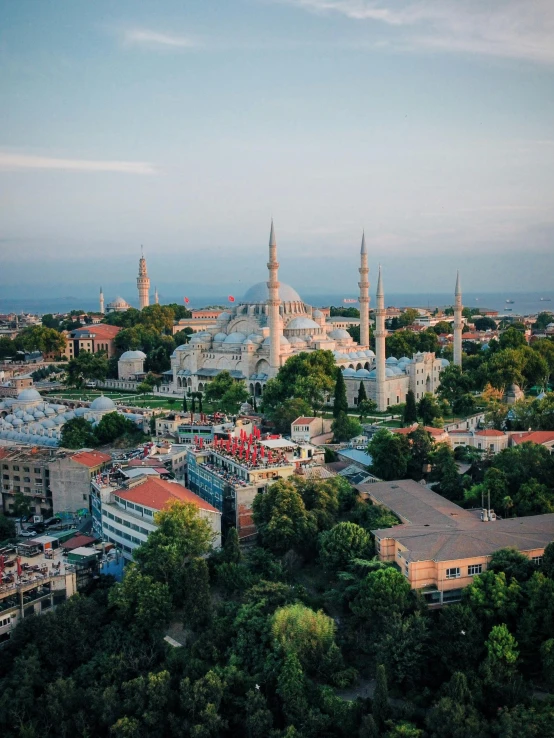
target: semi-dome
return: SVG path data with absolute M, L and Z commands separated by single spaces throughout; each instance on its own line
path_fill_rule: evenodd
M 143 360 L 147 358 L 145 353 L 139 350 L 130 350 L 125 352 L 120 356 L 119 361 L 137 360 L 138 359 Z
M 41 396 L 38 391 L 32 388 L 28 388 L 21 391 L 17 397 L 17 401 L 22 402 L 39 401 L 41 400 Z
M 100 411 L 115 410 L 116 407 L 113 401 L 108 397 L 102 395 L 97 398 L 91 403 L 90 408 L 91 411 Z
M 291 320 L 286 327 L 286 330 L 299 330 L 306 329 L 311 330 L 315 329 L 318 330 L 319 328 L 318 324 L 310 318 L 304 317 L 298 317 Z
M 224 342 L 228 335 L 222 332 L 218 332 L 213 338 L 214 342 Z
M 254 304 L 265 303 L 269 298 L 269 290 L 266 282 L 259 282 L 250 287 L 242 298 L 241 303 L 246 304 Z M 279 297 L 282 302 L 303 302 L 296 290 L 289 285 L 281 282 L 279 289 Z
M 234 332 L 225 337 L 224 343 L 229 344 L 242 344 L 246 339 L 246 334 L 239 332 Z
M 350 334 L 344 329 L 335 329 L 329 333 L 329 337 L 332 339 L 338 340 L 347 339 L 351 338 Z

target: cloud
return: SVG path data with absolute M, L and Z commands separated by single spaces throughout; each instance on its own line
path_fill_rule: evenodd
M 527 60 L 549 64 L 554 63 L 554 3 L 550 0 L 427 0 L 340 0 L 285 0 L 285 2 L 318 14 L 339 14 L 353 20 L 381 23 L 397 29 L 399 36 L 398 40 L 403 47 L 435 50 L 446 52 L 459 52 Z
M 155 173 L 155 169 L 152 164 L 145 162 L 109 161 L 99 161 L 55 158 L 14 153 L 0 152 L 0 170 L 17 170 L 21 169 L 32 170 L 58 170 L 88 172 L 107 172 L 146 175 Z
M 123 34 L 123 42 L 128 45 L 142 46 L 152 48 L 182 48 L 194 48 L 198 46 L 197 42 L 187 37 L 157 32 L 149 29 L 135 29 L 126 29 Z

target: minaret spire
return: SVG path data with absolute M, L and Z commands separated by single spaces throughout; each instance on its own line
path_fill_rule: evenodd
M 458 269 L 456 278 L 455 293 L 454 316 L 453 360 L 453 363 L 461 367 L 462 365 L 462 334 L 463 328 L 462 313 L 463 309 L 462 302 L 462 295 L 459 271 Z
M 386 336 L 385 321 L 386 313 L 384 303 L 384 292 L 381 267 L 379 264 L 378 280 L 376 294 L 376 304 L 375 317 L 376 325 L 375 336 L 376 358 L 376 395 L 377 409 L 381 412 L 386 411 L 387 407 L 386 372 Z
M 105 313 L 104 304 L 104 298 L 102 286 L 100 286 L 99 303 L 100 311 L 101 315 Z
M 363 231 L 360 253 L 360 269 L 359 267 L 360 280 L 358 284 L 359 288 L 360 320 L 360 346 L 369 347 L 369 281 L 368 277 L 369 273 L 367 252 L 365 238 L 365 231 Z
M 157 287 L 156 285 L 155 290 L 155 294 L 154 296 L 155 304 L 159 304 L 159 297 Z
M 139 273 L 137 279 L 137 285 L 139 296 L 139 308 L 141 310 L 149 305 L 149 296 L 150 280 L 148 276 L 146 262 L 144 255 L 143 247 L 141 244 L 141 257 L 139 261 Z
M 281 338 L 281 331 L 280 304 L 278 273 L 277 248 L 273 219 L 271 219 L 271 225 L 269 243 L 269 260 L 267 264 L 269 275 L 269 280 L 267 283 L 269 295 L 268 304 L 270 339 L 270 366 L 272 375 L 275 376 L 280 366 Z

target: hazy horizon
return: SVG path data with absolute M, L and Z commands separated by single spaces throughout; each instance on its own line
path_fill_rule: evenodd
M 303 294 L 332 289 L 356 296 L 359 241 L 365 227 L 373 290 L 377 265 L 382 262 L 390 292 L 451 291 L 459 267 L 465 291 L 548 290 L 554 269 L 554 5 L 546 0 L 490 0 L 486 3 L 427 0 L 202 0 L 154 2 L 144 0 L 98 1 L 92 4 L 22 0 L 4 6 L 0 43 L 0 78 L 4 103 L 0 112 L 0 194 L 4 215 L 0 246 L 0 296 L 96 293 L 101 283 L 110 297 L 136 278 L 140 245 L 144 243 L 152 289 L 187 294 L 195 283 L 225 292 L 265 280 L 270 217 L 275 217 L 282 279 Z

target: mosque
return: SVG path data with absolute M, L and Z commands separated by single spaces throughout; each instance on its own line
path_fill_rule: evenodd
M 238 381 L 243 381 L 253 396 L 262 397 L 267 380 L 276 376 L 279 369 L 291 355 L 322 349 L 332 351 L 337 365 L 343 370 L 350 407 L 356 404 L 360 382 L 364 383 L 367 396 L 376 402 L 379 411 L 384 411 L 391 405 L 405 402 L 407 392 L 411 389 L 418 400 L 427 392 L 435 393 L 440 383 L 440 373 L 450 363 L 445 359 L 437 358 L 434 353 L 418 353 L 410 357 L 386 358 L 386 337 L 383 281 L 380 268 L 377 290 L 375 353 L 371 350 L 369 342 L 369 275 L 367 251 L 364 234 L 361 245 L 359 274 L 360 344 L 355 343 L 349 333 L 332 325 L 320 311 L 306 304 L 293 287 L 278 281 L 277 243 L 272 221 L 269 242 L 268 281 L 253 285 L 237 305 L 219 315 L 214 326 L 193 335 L 189 343 L 178 346 L 171 357 L 171 369 L 168 373 L 172 391 L 181 395 L 184 391 L 203 391 L 209 382 L 222 371 L 226 370 Z M 459 276 L 456 285 L 456 302 L 454 312 L 454 361 L 461 365 L 462 309 Z
M 146 260 L 141 246 L 141 256 L 139 262 L 139 271 L 137 279 L 137 285 L 139 301 L 139 310 L 150 305 L 150 297 L 149 293 L 150 285 L 150 280 L 147 271 Z M 99 310 L 101 314 L 117 312 L 124 312 L 133 307 L 121 297 L 119 295 L 105 306 L 104 297 L 102 287 L 100 287 L 99 302 Z M 154 303 L 159 305 L 159 298 L 156 286 L 154 297 Z
M 110 398 L 102 395 L 98 397 L 87 407 L 79 407 L 72 409 L 66 405 L 46 402 L 36 389 L 28 388 L 21 391 L 16 398 L 5 398 L 0 401 L 0 439 L 34 445 L 59 447 L 63 425 L 72 418 L 81 417 L 90 422 L 93 428 L 98 424 L 103 416 L 118 409 Z M 126 418 L 142 426 L 144 418 L 141 414 L 124 413 Z

